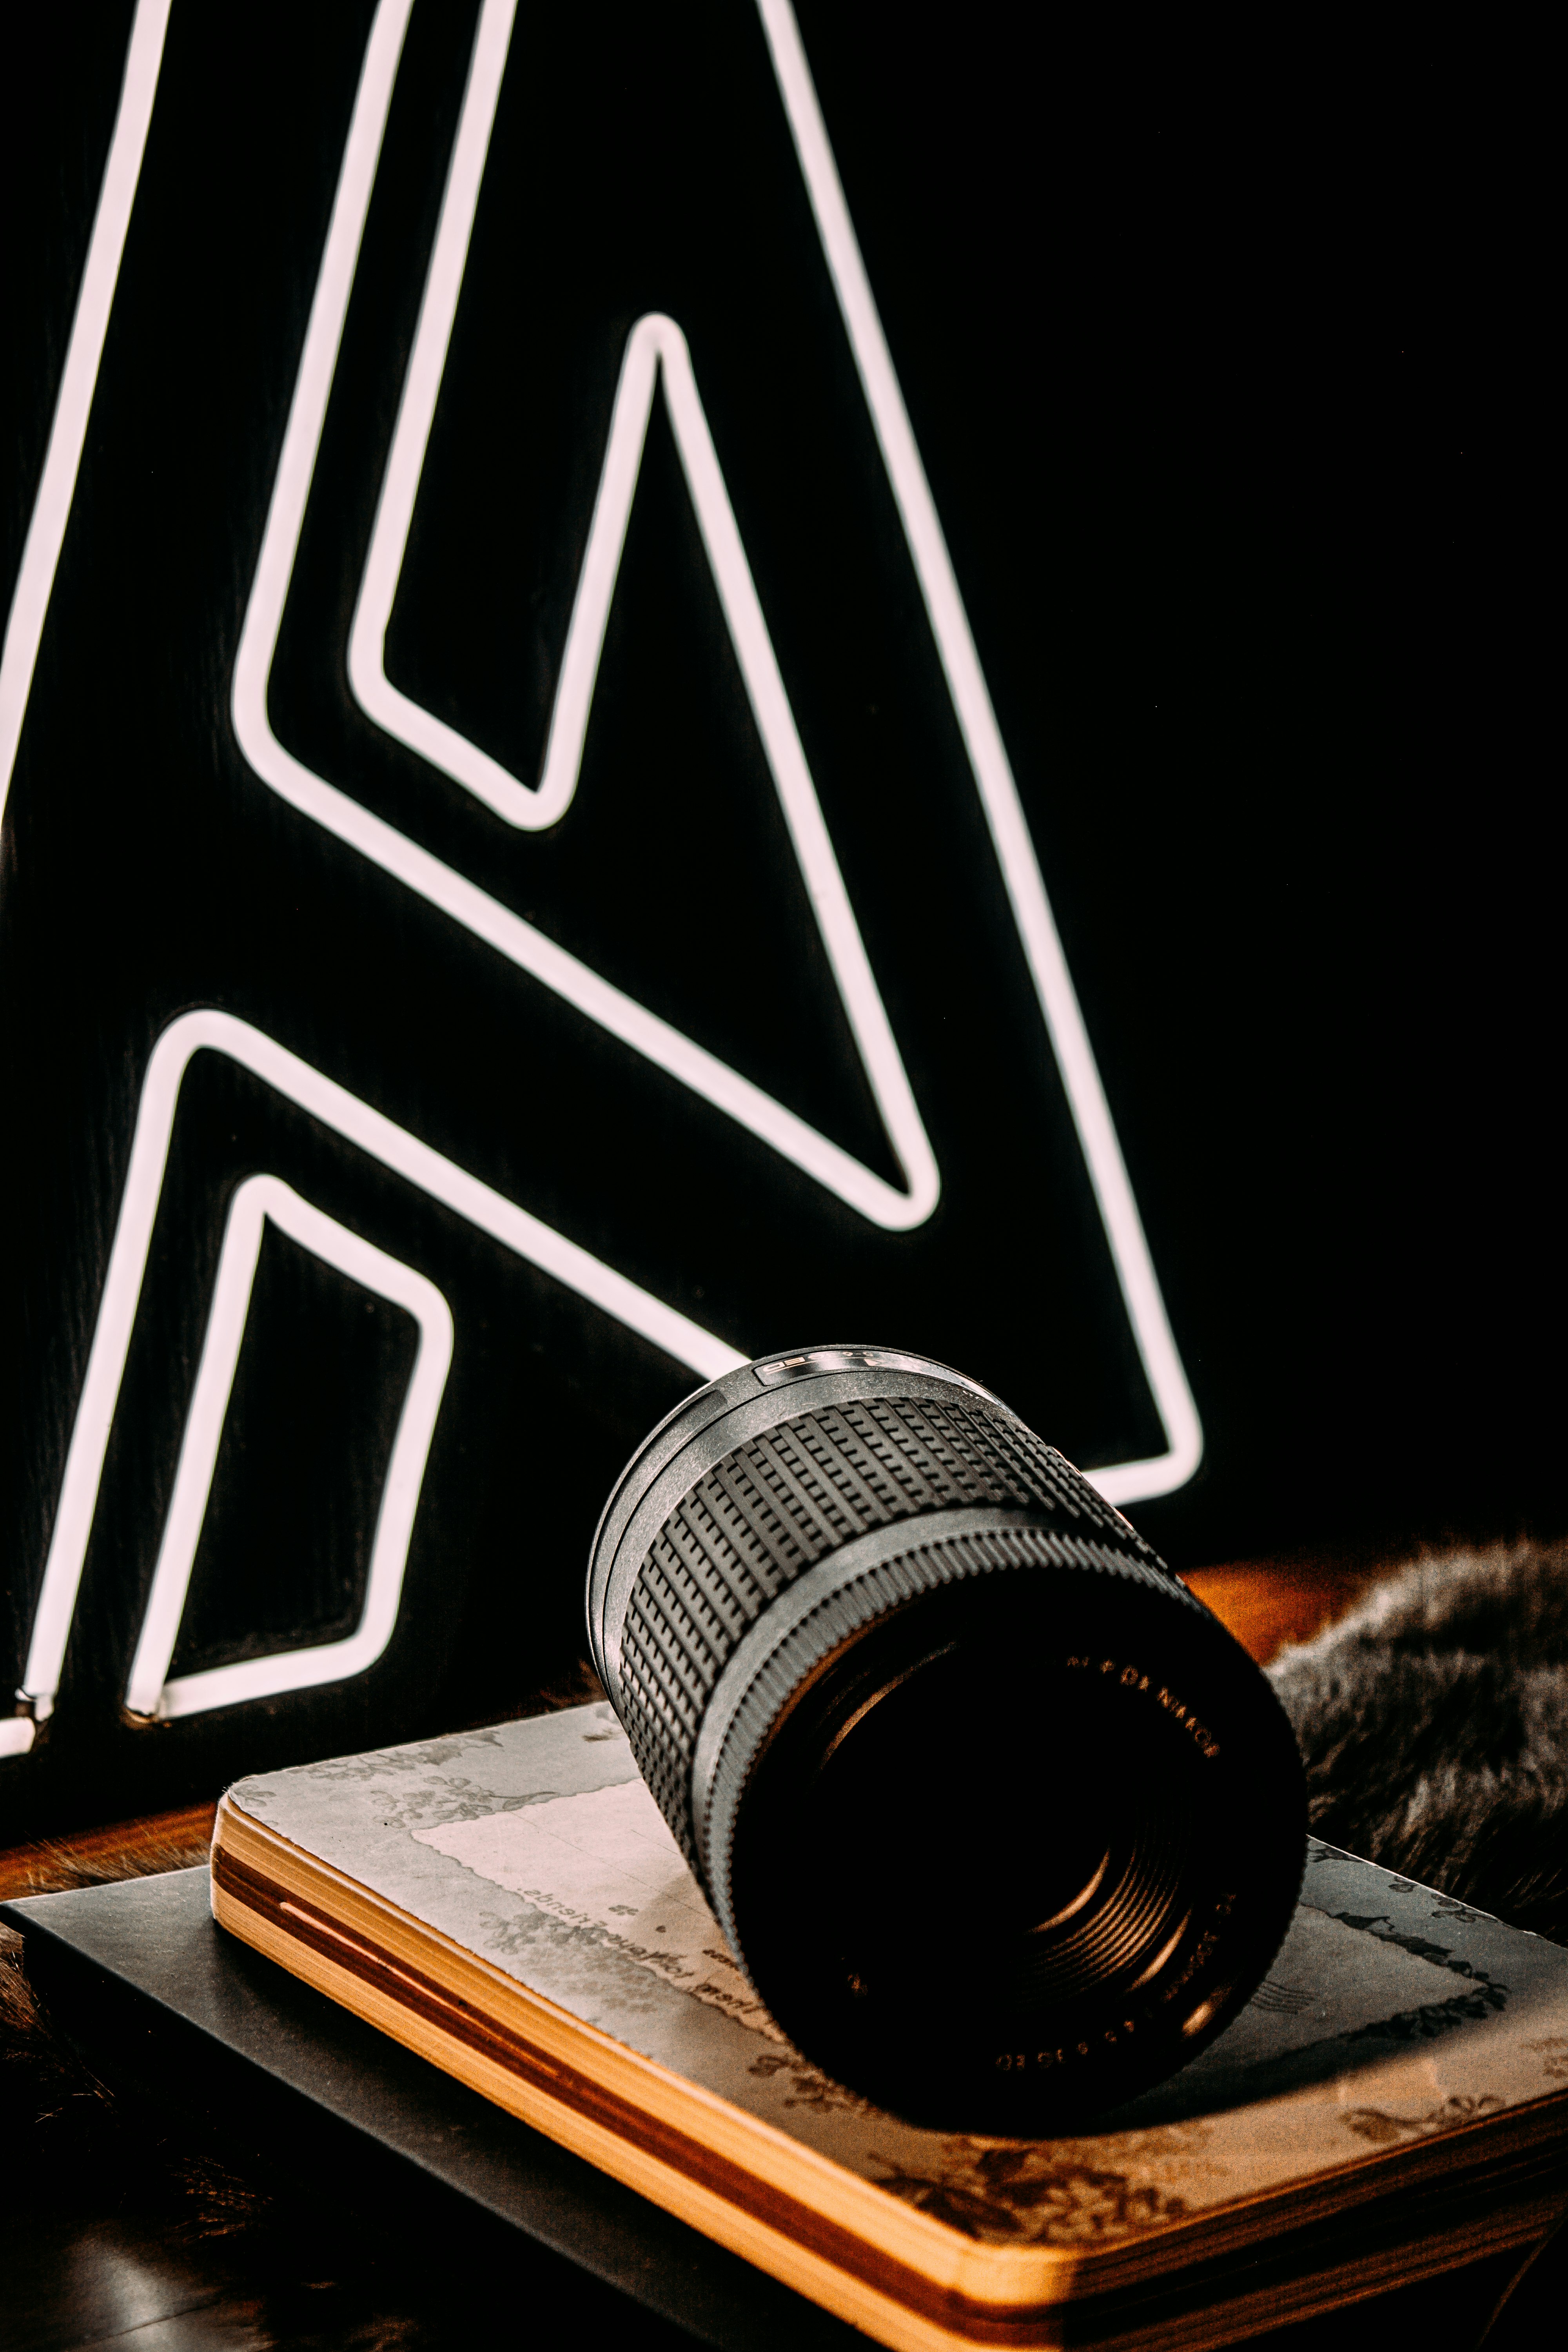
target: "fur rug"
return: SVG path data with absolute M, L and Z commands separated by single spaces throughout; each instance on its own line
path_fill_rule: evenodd
M 1285 1651 L 1270 1670 L 1306 1760 L 1312 1833 L 1558 1942 L 1568 1943 L 1568 1546 L 1521 1545 L 1426 1556 L 1379 1587 L 1365 1605 L 1312 1643 Z

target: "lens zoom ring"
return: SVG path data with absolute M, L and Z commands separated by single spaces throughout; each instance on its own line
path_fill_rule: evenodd
M 666 1520 L 634 1580 L 621 1628 L 620 1671 L 627 1728 L 638 1766 L 692 1864 L 700 1869 L 689 1815 L 689 1771 L 702 1714 L 730 1654 L 763 1609 L 813 1562 L 856 1536 L 907 1517 L 964 1504 L 1019 1504 L 1060 1513 L 1144 1560 L 1157 1579 L 1172 1581 L 1149 1547 L 1048 1445 L 1015 1421 L 976 1406 L 922 1399 L 873 1397 L 795 1416 L 736 1449 L 699 1482 Z
M 1043 1567 L 1110 1574 L 1142 1584 L 1175 1603 L 1203 1613 L 1202 1605 L 1155 1559 L 1140 1559 L 1095 1540 L 1036 1528 L 969 1534 L 916 1548 L 874 1568 L 830 1598 L 789 1633 L 757 1675 L 738 1709 L 712 1777 L 713 1799 L 709 1821 L 698 1825 L 696 1841 L 707 1849 L 707 1868 L 694 1864 L 728 1939 L 739 1948 L 731 1901 L 731 1870 L 735 1823 L 751 1769 L 783 1707 L 808 1674 L 845 1641 L 875 1618 L 924 1592 L 980 1575 Z

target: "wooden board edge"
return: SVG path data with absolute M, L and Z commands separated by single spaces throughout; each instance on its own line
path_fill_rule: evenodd
M 1068 2335 L 1065 2341 L 1079 2352 L 1224 2352 L 1224 2347 L 1363 2303 L 1395 2289 L 1455 2272 L 1492 2254 L 1522 2250 L 1542 2240 L 1568 2209 L 1568 2182 L 1560 2182 L 1496 2213 L 1484 2213 L 1435 2236 L 1415 2231 L 1372 2251 L 1358 2250 L 1283 2288 L 1277 2284 L 1208 2302 L 1198 2299 L 1190 2309 L 1141 2322 L 1130 2316 L 1104 2336 Z
M 700 2143 L 717 2163 L 744 2173 L 763 2191 L 789 2201 L 858 2244 L 868 2267 L 907 2273 L 914 2295 L 936 2295 L 983 2327 L 993 2321 L 1014 2326 L 1022 2314 L 1036 2315 L 1075 2296 L 1100 2290 L 1098 2275 L 1090 2285 L 1082 2256 L 1058 2249 L 988 2246 L 899 2200 L 877 2184 L 847 2173 L 836 2161 L 594 2027 L 259 1822 L 226 1799 L 220 1808 L 213 1849 L 214 1885 L 226 1855 L 245 1864 L 270 1864 L 304 1899 L 331 1904 L 334 1920 L 393 1948 L 411 1969 L 440 1955 L 443 1979 L 507 2025 L 550 2065 L 581 2071 L 589 2053 L 595 2079 L 620 2101 L 633 2132 L 657 2118 Z
M 356 1974 L 281 1931 L 215 1884 L 212 1915 L 226 1930 L 442 2071 L 775 2278 L 899 2352 L 973 2352 L 976 2346 L 1049 2347 L 1061 2343 L 1060 2335 L 1004 2319 L 956 2329 L 919 2313 L 836 2264 L 609 2129 L 544 2093 L 371 1986 Z

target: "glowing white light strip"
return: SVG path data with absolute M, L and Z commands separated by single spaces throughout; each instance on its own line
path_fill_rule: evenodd
M 416 462 L 400 451 L 409 411 L 400 421 L 351 644 L 349 674 L 368 713 L 519 824 L 534 830 L 557 820 L 575 793 L 592 698 L 652 405 L 661 374 L 671 426 L 742 675 L 835 976 L 888 1132 L 902 1165 L 916 1171 L 912 1194 L 902 1195 L 860 1169 L 856 1204 L 885 1224 L 918 1223 L 936 1204 L 940 1179 L 859 933 L 795 722 L 700 401 L 685 338 L 672 319 L 651 313 L 638 321 L 628 340 L 613 410 L 606 454 L 565 646 L 542 784 L 532 791 L 496 770 L 512 797 L 503 807 L 494 785 L 450 768 L 438 751 L 464 742 L 451 729 L 422 740 L 402 723 L 408 713 L 426 717 L 387 683 L 381 666 L 385 626 L 397 583 L 439 374 L 427 367 L 428 399 L 415 421 L 421 436 Z M 655 1060 L 662 1060 L 650 1015 L 639 1015 L 647 1029 L 629 1037 Z M 459 278 L 472 207 L 456 268 Z M 395 509 L 388 498 L 394 479 L 400 484 Z M 478 174 L 466 175 L 477 196 Z M 421 358 L 417 342 L 410 379 Z
M 575 772 L 556 778 L 548 759 L 541 788 L 529 788 L 462 735 L 396 689 L 384 675 L 384 640 L 399 581 L 460 290 L 514 18 L 516 0 L 489 0 L 481 10 L 413 347 L 350 638 L 347 668 L 356 699 L 376 722 L 481 800 L 509 824 L 531 830 L 551 824 L 563 813 L 575 786 Z
M 258 1174 L 239 1186 L 229 1209 L 202 1356 L 182 1443 L 174 1486 L 125 1697 L 131 1713 L 166 1719 L 357 1675 L 379 1659 L 391 1637 L 400 1606 L 407 1554 L 426 1465 L 451 1360 L 454 1325 L 447 1301 L 434 1284 L 310 1204 L 275 1177 Z M 403 1405 L 376 1521 L 363 1608 L 356 1631 L 342 1639 L 167 1680 L 208 1501 L 268 1219 L 312 1254 L 414 1315 L 420 1328 L 418 1349 Z
M 446 911 L 590 1018 L 732 1118 L 878 1225 L 898 1231 L 924 1223 L 939 1198 L 940 1178 L 864 950 L 810 779 L 679 330 L 653 317 L 639 323 L 627 347 L 588 550 L 571 625 L 544 782 L 535 796 L 468 747 L 453 765 L 461 737 L 429 719 L 384 681 L 383 646 L 462 272 L 512 16 L 511 0 L 489 0 L 481 15 L 416 340 L 351 646 L 355 690 L 374 716 L 514 821 L 553 822 L 546 792 L 564 805 L 574 782 L 659 360 L 680 452 L 734 641 L 826 946 L 907 1191 L 890 1184 L 738 1073 L 600 977 L 536 929 L 297 761 L 274 737 L 267 708 L 269 675 L 298 548 L 411 0 L 383 0 L 372 26 L 237 665 L 232 700 L 237 739 L 255 771 L 282 797 Z
M 854 231 L 790 0 L 758 0 L 758 6 L 820 236 L 955 709 L 1087 1163 L 1142 1361 L 1168 1441 L 1167 1454 L 1086 1473 L 1106 1498 L 1118 1505 L 1173 1491 L 1194 1475 L 1204 1449 L 1200 1421 L 1178 1353 L 1102 1087 L 956 581 Z
M 155 94 L 171 0 L 138 0 L 127 51 L 123 81 L 44 463 L 0 656 L 0 817 L 4 814 L 40 642 L 72 499 Z M 4 1727 L 0 1727 L 0 1755 L 9 1751 Z
M 20 1695 L 39 1722 L 53 1709 L 147 1260 L 183 1078 L 192 1056 L 204 1047 L 225 1055 L 374 1158 L 707 1380 L 742 1365 L 746 1358 L 472 1176 L 249 1024 L 215 1010 L 200 1010 L 180 1016 L 162 1035 L 150 1059 L 138 1114 L 125 1189 L 70 1446 Z M 25 1739 L 10 1729 L 0 1754 L 21 1752 L 31 1741 L 32 1723 L 24 1722 Z
M 1110 1499 L 1129 1503 L 1180 1486 L 1197 1466 L 1201 1431 L 1163 1304 L 1107 1105 L 850 221 L 792 12 L 781 0 L 758 0 L 806 184 L 932 627 L 1089 1170 L 1139 1349 L 1171 1450 L 1151 1461 L 1113 1465 L 1092 1475 Z M 923 1202 L 917 1166 L 909 1200 L 295 761 L 271 735 L 266 691 L 411 0 L 383 0 L 372 29 L 235 678 L 235 725 L 253 764 L 282 794 L 852 1200 L 857 1178 L 887 1197 L 855 1203 L 887 1225 L 916 1224 L 934 1202 Z M 0 662 L 0 807 L 8 782 L 68 515 L 161 61 L 168 0 L 138 0 L 126 75 L 36 509 Z M 236 1041 L 250 1041 L 274 1067 L 260 1074 L 350 1134 L 333 1109 L 368 1123 L 353 1139 L 710 1378 L 743 1360 L 243 1024 L 204 1013 L 187 1022 L 218 1024 L 223 1037 L 188 1036 L 166 1101 L 170 1123 L 184 1064 L 203 1042 L 261 1068 Z M 135 1189 L 129 1181 L 29 1654 L 26 1687 L 40 1720 L 53 1705 L 167 1147 L 165 1130 L 139 1244 L 126 1221 Z M 570 743 L 584 724 L 594 683 L 586 655 L 579 656 L 571 699 L 558 693 L 545 782 L 557 742 Z M 568 651 L 598 653 L 590 621 L 613 589 L 595 568 L 580 582 Z M 488 0 L 474 72 L 489 68 L 511 9 Z M 0 1757 L 24 1752 L 33 1739 L 33 1721 L 0 1718 Z M 602 510 L 613 517 L 620 488 L 607 457 L 594 532 Z M 618 564 L 619 541 L 606 531 L 598 548 Z M 668 344 L 660 352 L 673 405 Z

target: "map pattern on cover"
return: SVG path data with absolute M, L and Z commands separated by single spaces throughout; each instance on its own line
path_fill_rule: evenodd
M 612 1709 L 603 1705 L 249 1779 L 230 1792 L 242 1811 L 589 2023 L 966 2233 L 989 2242 L 1075 2245 L 1102 2242 L 1270 2191 L 1548 2095 L 1568 2082 L 1568 1951 L 1314 1840 L 1294 1923 L 1265 1983 L 1229 2028 L 1181 2074 L 1079 2136 L 1029 2143 L 948 2135 L 907 2126 L 826 2079 L 787 2043 L 741 1972 L 643 1781 Z

